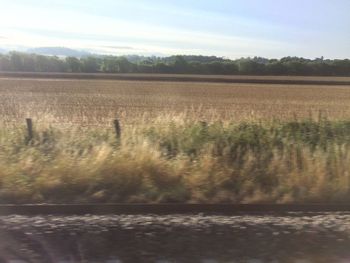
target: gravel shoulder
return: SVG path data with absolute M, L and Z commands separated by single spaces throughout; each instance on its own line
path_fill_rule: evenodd
M 231 216 L 198 214 L 192 215 L 113 215 L 55 216 L 51 215 L 30 217 L 17 215 L 9 216 L 0 216 L 0 262 L 9 262 L 9 260 L 24 260 L 23 262 L 164 262 L 345 262 L 350 259 L 350 213 L 289 213 L 283 216 L 275 215 L 241 215 Z

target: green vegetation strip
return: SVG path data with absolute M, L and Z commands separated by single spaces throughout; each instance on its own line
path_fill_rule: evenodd
M 53 72 L 96 73 L 100 72 L 109 73 L 145 73 L 178 74 L 229 75 L 275 75 L 329 76 L 349 76 L 350 70 L 350 59 L 323 59 L 325 58 L 308 59 L 296 57 L 286 57 L 279 59 L 268 59 L 259 57 L 249 58 L 242 58 L 233 60 L 215 57 L 201 56 L 182 56 L 160 57 L 116 56 L 85 56 L 81 58 L 69 57 L 61 58 L 54 56 L 47 56 L 15 52 L 11 52 L 7 54 L 0 54 L 0 71 L 29 72 Z
M 85 129 L 77 127 L 65 127 L 65 129 L 56 129 L 48 127 L 34 127 L 33 137 L 29 138 L 25 127 L 1 128 L 0 135 L 0 203 L 7 204 L 51 203 L 56 204 L 115 203 L 192 203 L 205 204 L 274 203 L 278 204 L 303 203 L 350 204 L 350 121 L 329 121 L 320 117 L 319 121 L 310 120 L 289 122 L 255 123 L 189 123 L 165 122 L 161 124 L 149 124 L 125 127 L 119 140 L 112 130 L 96 129 Z

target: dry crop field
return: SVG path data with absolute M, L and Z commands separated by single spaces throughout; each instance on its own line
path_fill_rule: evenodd
M 89 80 L 30 78 L 1 78 L 0 86 L 0 203 L 32 203 L 177 202 L 208 203 L 235 203 L 350 202 L 350 85 L 296 85 L 225 83 L 162 81 Z M 34 137 L 28 140 L 25 121 L 29 116 L 34 121 Z M 119 118 L 122 128 L 121 140 L 116 137 L 111 123 L 115 118 Z
M 350 117 L 350 86 L 285 85 L 208 83 L 184 82 L 123 81 L 103 80 L 26 79 L 0 79 L 0 115 L 1 122 L 23 122 L 25 118 L 30 117 L 37 121 L 49 122 L 53 124 L 75 124 L 108 126 L 114 118 L 119 118 L 123 124 L 136 124 L 144 121 L 151 122 L 158 118 L 174 118 L 186 120 L 219 121 L 237 122 L 246 121 L 269 121 L 275 119 L 284 120 L 303 119 L 311 117 L 316 118 L 321 114 L 330 119 L 346 119 Z

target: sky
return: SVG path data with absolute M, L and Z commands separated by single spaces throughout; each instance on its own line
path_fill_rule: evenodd
M 66 47 L 99 53 L 122 54 L 157 55 L 162 56 L 179 54 L 186 55 L 213 55 L 221 57 L 232 58 L 259 56 L 271 58 L 278 58 L 286 56 L 300 56 L 310 58 L 320 57 L 333 58 L 350 58 L 350 0 L 153 0 L 0 0 L 0 49 L 19 49 L 35 47 Z

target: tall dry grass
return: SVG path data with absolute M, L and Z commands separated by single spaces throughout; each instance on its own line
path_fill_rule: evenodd
M 229 203 L 274 202 L 280 203 L 297 202 L 346 202 L 350 200 L 349 156 L 350 138 L 350 122 L 321 120 L 317 122 L 311 120 L 288 122 L 252 123 L 194 123 L 179 121 L 160 120 L 158 125 L 143 125 L 136 127 L 125 127 L 121 142 L 117 140 L 112 130 L 74 128 L 61 130 L 56 128 L 36 127 L 35 138 L 27 145 L 25 138 L 25 129 L 1 129 L 0 172 L 0 202 L 5 203 L 30 203 L 138 202 L 176 202 Z

